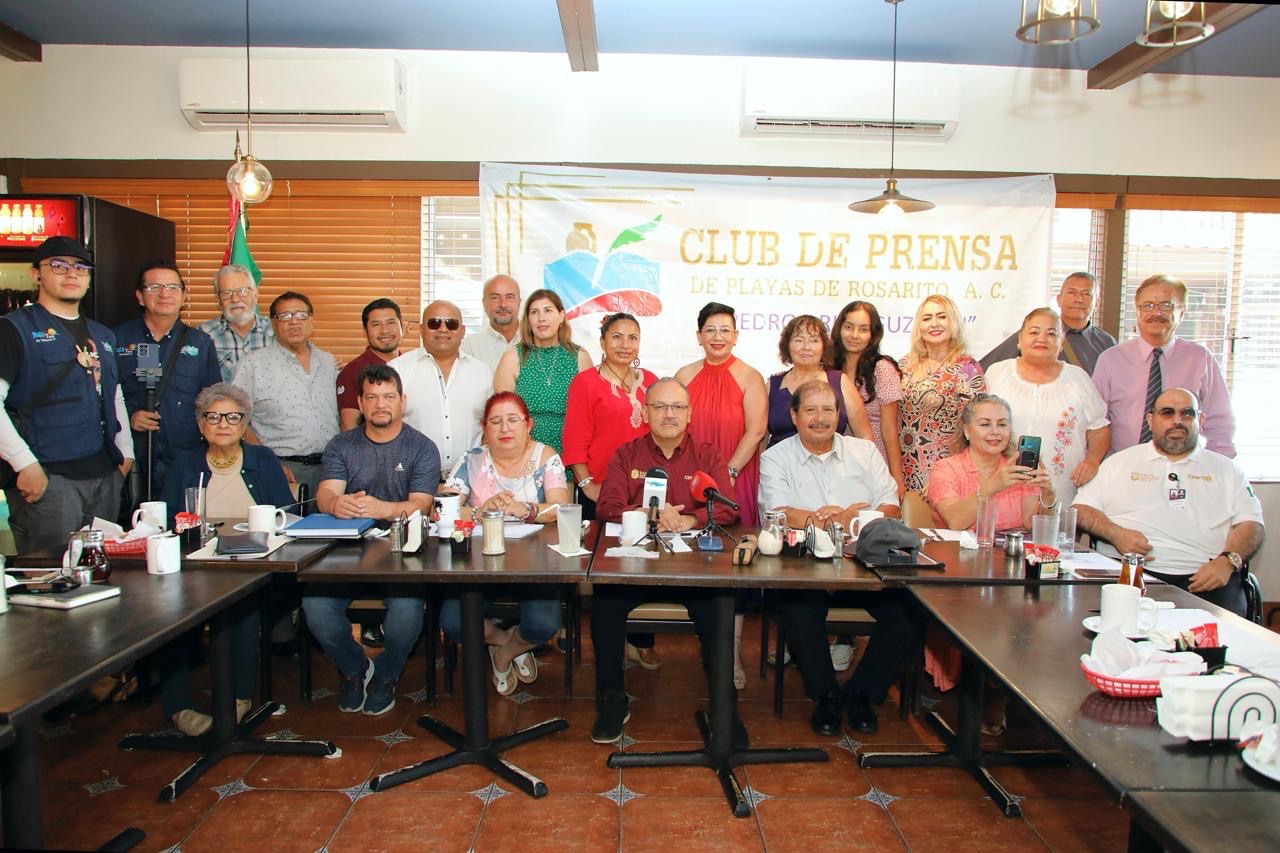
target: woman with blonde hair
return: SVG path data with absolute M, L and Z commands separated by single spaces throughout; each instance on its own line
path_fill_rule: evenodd
M 987 390 L 981 366 L 966 350 L 963 319 L 955 303 L 944 294 L 934 294 L 925 298 L 917 309 L 911 332 L 911 351 L 898 363 L 902 374 L 902 396 L 900 414 L 900 436 L 904 484 L 907 490 L 926 492 L 931 467 L 936 460 L 950 455 L 951 442 L 959 427 L 961 414 L 970 399 Z

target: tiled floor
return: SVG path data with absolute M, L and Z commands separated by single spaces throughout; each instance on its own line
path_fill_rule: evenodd
M 608 748 L 595 745 L 586 737 L 595 714 L 590 659 L 577 670 L 574 699 L 563 698 L 563 657 L 552 651 L 543 656 L 539 682 L 505 700 L 491 693 L 491 729 L 501 733 L 558 715 L 570 722 L 569 730 L 509 752 L 510 759 L 547 781 L 551 795 L 536 801 L 502 787 L 487 771 L 464 767 L 375 794 L 366 787 L 369 776 L 445 752 L 444 746 L 416 725 L 425 676 L 421 651 L 410 661 L 394 710 L 378 719 L 337 712 L 336 677 L 319 654 L 315 662 L 317 697 L 309 707 L 293 704 L 261 729 L 265 735 L 333 738 L 343 752 L 337 759 L 241 756 L 222 762 L 174 804 L 157 802 L 159 788 L 190 761 L 182 754 L 121 752 L 114 745 L 124 733 L 164 729 L 158 705 L 119 704 L 45 728 L 41 745 L 46 844 L 57 848 L 90 849 L 131 824 L 148 834 L 140 849 L 198 851 L 371 851 L 375 850 L 522 851 L 854 850 L 1123 850 L 1128 818 L 1109 793 L 1075 768 L 997 769 L 995 774 L 1022 798 L 1026 819 L 1005 819 L 972 780 L 958 770 L 861 770 L 855 757 L 862 748 L 937 744 L 923 724 L 898 720 L 894 706 L 882 708 L 880 734 L 824 739 L 812 734 L 797 672 L 788 671 L 785 715 L 775 721 L 771 706 L 772 684 L 751 673 L 739 707 L 755 745 L 816 745 L 828 751 L 829 763 L 749 767 L 738 772 L 757 806 L 749 819 L 732 818 L 713 774 L 703 769 L 607 769 Z M 657 644 L 664 663 L 657 673 L 630 668 L 627 688 L 637 697 L 626 730 L 628 750 L 686 748 L 696 736 L 692 716 L 704 699 L 695 638 L 661 635 Z M 279 694 L 288 702 L 297 696 L 291 661 L 277 659 Z M 461 722 L 460 698 L 442 699 L 430 713 L 455 725 Z M 745 655 L 755 657 L 758 623 L 749 619 Z

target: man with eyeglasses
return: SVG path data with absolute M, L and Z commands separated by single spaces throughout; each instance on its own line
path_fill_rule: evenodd
M 491 374 L 495 372 L 502 355 L 518 343 L 518 318 L 521 299 L 518 283 L 509 276 L 500 274 L 492 277 L 483 286 L 483 309 L 488 322 L 475 334 L 467 337 L 462 344 L 462 351 L 488 365 Z
M 437 300 L 428 304 L 422 315 L 421 345 L 389 362 L 402 378 L 407 397 L 405 421 L 431 439 L 440 451 L 442 473 L 451 471 L 457 461 L 479 444 L 484 405 L 492 391 L 493 370 L 481 360 L 460 350 L 466 331 L 460 310 L 451 302 Z
M 141 315 L 114 328 L 121 385 L 130 419 L 135 453 L 139 463 L 133 472 L 130 504 L 159 497 L 163 492 L 164 477 L 179 453 L 199 446 L 201 437 L 196 424 L 194 402 L 200 390 L 222 381 L 215 344 L 207 334 L 182 322 L 180 316 L 185 300 L 185 283 L 173 262 L 157 259 L 141 267 L 135 286 L 135 296 L 142 310 Z
M 1064 279 L 1056 299 L 1065 335 L 1058 359 L 1082 368 L 1092 375 L 1102 352 L 1116 345 L 1116 339 L 1091 322 L 1096 300 L 1095 278 L 1090 272 L 1074 272 Z M 997 362 L 1018 357 L 1021 353 L 1018 345 L 1020 332 L 1016 330 L 1008 338 L 985 355 L 980 361 L 984 371 Z
M 440 477 L 440 458 L 434 442 L 404 422 L 405 396 L 400 375 L 387 364 L 366 365 L 358 377 L 358 402 L 364 425 L 333 437 L 323 452 L 323 478 L 316 494 L 318 508 L 339 518 L 370 518 L 385 522 L 415 511 L 429 513 Z M 340 671 L 339 711 L 377 716 L 394 708 L 396 684 L 422 629 L 424 601 L 420 587 L 392 583 L 380 589 L 386 609 L 383 650 L 375 661 L 368 660 L 363 649 L 353 640 L 351 623 L 346 614 L 352 599 L 370 595 L 369 584 L 308 584 L 302 601 L 310 630 Z
M 89 251 L 74 239 L 59 236 L 47 239 L 33 252 L 32 277 L 38 288 L 37 301 L 5 316 L 0 324 L 0 457 L 0 478 L 9 508 L 10 522 L 19 554 L 44 549 L 61 554 L 69 533 L 97 517 L 114 518 L 119 509 L 121 482 L 133 464 L 133 442 L 123 426 L 128 421 L 115 353 L 115 338 L 108 328 L 80 315 L 80 303 L 90 284 L 93 265 Z
M 1204 421 L 1202 433 L 1209 450 L 1234 458 L 1234 418 L 1224 376 L 1212 353 L 1200 343 L 1174 335 L 1184 316 L 1187 292 L 1185 282 L 1160 273 L 1148 278 L 1139 285 L 1135 294 L 1138 336 L 1104 352 L 1093 374 L 1093 380 L 1108 409 L 1107 413 L 1111 426 L 1111 453 L 1152 440 L 1146 415 L 1163 389 L 1179 387 L 1189 389 L 1199 399 Z
M 258 286 L 251 271 L 244 265 L 230 264 L 220 268 L 213 276 L 214 293 L 219 305 L 220 316 L 203 323 L 199 329 L 211 337 L 217 348 L 223 381 L 230 382 L 236 366 L 246 353 L 263 348 L 275 338 L 271 321 L 257 313 Z
M 1206 419 L 1193 392 L 1184 388 L 1173 388 L 1160 393 L 1146 415 L 1152 440 L 1115 453 L 1102 462 L 1097 476 L 1078 491 L 1075 501 L 1079 526 L 1106 541 L 1098 549 L 1146 555 L 1145 572 L 1245 617 L 1246 613 L 1242 574 L 1244 563 L 1262 544 L 1264 531 L 1261 505 L 1238 462 L 1199 445 L 1199 431 Z
M 403 334 L 401 310 L 397 303 L 388 298 L 378 298 L 367 304 L 362 311 L 362 325 L 365 331 L 368 343 L 365 351 L 344 366 L 338 376 L 336 393 L 341 431 L 347 431 L 358 425 L 360 418 L 358 403 L 359 393 L 358 383 L 361 372 L 365 366 L 387 363 L 399 355 Z
M 247 392 L 253 405 L 253 426 L 246 435 L 246 440 L 268 446 L 280 458 L 290 481 L 307 485 L 313 497 L 320 481 L 322 452 L 330 439 L 338 432 L 337 402 L 334 392 L 337 381 L 336 361 L 332 355 L 310 343 L 315 329 L 314 311 L 310 299 L 303 294 L 287 290 L 271 302 L 270 314 L 275 340 L 269 345 L 244 355 L 237 366 L 232 382 Z
M 647 471 L 659 467 L 667 472 L 666 500 L 658 515 L 658 531 L 681 533 L 707 524 L 707 506 L 692 497 L 690 482 L 696 471 L 710 474 L 720 488 L 728 489 L 729 475 L 725 459 L 716 447 L 695 441 L 688 431 L 691 416 L 688 391 L 683 384 L 670 377 L 660 379 L 647 389 L 642 416 L 649 429 L 648 434 L 621 445 L 610 460 L 597 503 L 597 520 L 619 522 L 624 511 L 635 509 L 646 510 L 642 500 Z M 704 661 L 712 622 L 708 597 L 695 590 L 600 584 L 593 588 L 591 626 L 596 668 L 597 717 L 590 736 L 595 743 L 611 743 L 620 738 L 629 715 L 629 701 L 624 682 L 624 658 L 627 614 L 645 601 L 676 600 L 686 605 L 703 645 Z M 737 522 L 739 513 L 717 502 L 713 509 L 714 521 L 725 526 Z M 746 730 L 736 718 L 733 736 L 735 746 L 746 747 Z

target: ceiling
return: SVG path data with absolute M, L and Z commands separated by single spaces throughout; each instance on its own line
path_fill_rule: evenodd
M 610 53 L 676 54 L 884 60 L 890 56 L 893 8 L 880 0 L 653 0 L 560 0 L 560 5 L 594 8 L 596 41 L 605 64 Z M 252 39 L 255 46 L 416 50 L 450 50 L 564 53 L 567 45 L 556 0 L 376 0 L 368 4 L 343 0 L 251 0 Z M 1021 0 L 908 0 L 899 7 L 900 57 L 903 61 L 989 65 L 1090 69 L 1129 45 L 1143 24 L 1143 0 L 1097 0 L 1100 31 L 1070 46 L 1031 46 L 1016 39 Z M 0 0 L 0 23 L 43 45 L 243 46 L 245 40 L 243 0 Z M 1175 57 L 1144 70 L 1167 73 L 1280 78 L 1280 9 L 1271 6 Z

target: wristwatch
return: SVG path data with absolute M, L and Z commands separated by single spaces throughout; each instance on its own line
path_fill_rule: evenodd
M 588 475 L 581 480 L 577 482 L 577 486 L 580 490 L 589 484 L 594 482 L 593 476 Z
M 1242 556 L 1239 553 L 1231 551 L 1224 551 L 1217 556 L 1221 557 L 1225 557 L 1230 563 L 1235 571 L 1239 571 L 1243 568 L 1244 560 Z
M 740 475 L 740 469 L 730 466 L 727 469 L 729 474 L 732 478 L 737 479 Z

